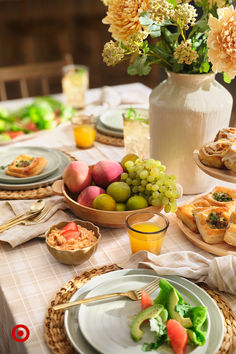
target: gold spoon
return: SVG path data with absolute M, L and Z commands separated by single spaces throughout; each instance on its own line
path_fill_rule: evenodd
M 15 217 L 11 219 L 7 222 L 3 223 L 0 227 L 0 232 L 2 232 L 10 228 L 11 227 L 16 225 L 20 223 L 24 220 L 34 216 L 40 212 L 45 206 L 45 201 L 43 200 L 39 200 L 34 203 L 33 203 L 28 211 Z

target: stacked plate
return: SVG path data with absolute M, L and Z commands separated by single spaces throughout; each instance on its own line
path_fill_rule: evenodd
M 97 124 L 97 130 L 102 133 L 119 138 L 123 138 L 123 119 L 122 114 L 128 109 L 122 108 L 124 109 L 119 108 L 115 109 L 112 109 L 108 110 L 102 114 L 101 115 L 98 119 Z
M 143 354 L 141 347 L 144 342 L 152 342 L 155 338 L 153 333 L 145 329 L 145 333 L 141 341 L 137 343 L 132 340 L 130 336 L 130 323 L 135 314 L 139 313 L 141 307 L 139 301 L 132 301 L 123 297 L 117 298 L 90 303 L 71 308 L 65 312 L 65 317 L 64 321 L 67 334 L 72 344 L 79 353 L 84 354 L 94 354 L 98 353 L 107 354 Z M 205 327 L 207 334 L 206 342 L 204 346 L 200 347 L 187 346 L 186 353 L 203 354 L 203 353 L 212 354 L 216 353 L 220 347 L 224 336 L 224 320 L 221 312 L 212 298 L 203 290 L 199 287 L 185 279 L 175 276 L 164 276 L 183 296 L 185 300 L 193 306 L 203 305 L 207 307 L 208 313 L 208 321 Z M 71 301 L 113 292 L 125 292 L 129 290 L 142 287 L 156 278 L 156 274 L 153 270 L 139 269 L 126 270 L 126 269 L 105 274 L 94 278 L 88 282 L 75 293 L 71 299 Z M 169 353 L 173 351 L 166 345 L 162 345 L 154 353 Z M 157 296 L 159 289 L 150 296 L 154 299 Z
M 33 146 L 26 147 L 20 147 L 2 148 L 0 151 L 0 159 L 1 163 L 0 176 L 0 189 L 13 190 L 26 190 L 34 188 L 39 188 L 50 184 L 61 177 L 65 167 L 70 163 L 70 160 L 65 154 L 58 150 L 50 148 L 37 147 Z M 25 154 L 34 157 L 43 157 L 47 160 L 47 164 L 45 168 L 42 173 L 36 176 L 21 178 L 10 176 L 5 173 L 7 167 L 15 158 L 21 154 Z

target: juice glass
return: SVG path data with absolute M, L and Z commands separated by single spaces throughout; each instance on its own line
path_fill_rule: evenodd
M 130 107 L 127 112 L 123 114 L 123 122 L 124 140 L 125 150 L 127 154 L 133 153 L 137 154 L 141 158 L 148 159 L 150 154 L 150 144 L 149 121 L 149 117 L 148 110 L 139 108 L 135 109 Z
M 89 72 L 88 67 L 80 65 L 68 65 L 63 68 L 62 88 L 65 96 L 67 104 L 72 106 L 73 108 L 80 109 L 84 108 L 86 104 L 86 92 L 89 86 Z
M 145 250 L 155 254 L 160 254 L 161 249 L 165 234 L 169 225 L 169 221 L 163 214 L 156 212 L 137 212 L 128 216 L 126 220 L 126 225 L 128 229 L 128 233 L 132 252 L 133 253 L 137 252 L 141 250 Z
M 93 146 L 95 140 L 96 134 L 96 122 L 94 117 L 92 116 L 84 115 L 81 115 L 77 116 L 71 118 L 72 126 L 75 142 L 77 147 L 82 148 L 89 148 Z

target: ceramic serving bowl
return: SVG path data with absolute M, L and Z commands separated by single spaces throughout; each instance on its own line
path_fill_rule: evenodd
M 49 251 L 52 255 L 55 258 L 60 262 L 66 264 L 75 264 L 73 265 L 79 264 L 89 259 L 96 250 L 100 239 L 101 235 L 99 231 L 99 228 L 92 223 L 87 221 L 84 221 L 76 219 L 71 221 L 75 222 L 78 226 L 79 225 L 89 230 L 93 231 L 97 239 L 97 241 L 93 244 L 91 246 L 80 249 L 74 250 L 59 250 L 52 246 L 47 242 L 47 238 L 50 233 L 52 229 L 56 228 L 61 229 L 66 225 L 68 224 L 68 221 L 64 222 L 64 221 L 50 227 L 50 229 L 46 232 L 45 237 L 46 235 L 46 244 Z
M 125 227 L 125 221 L 127 217 L 131 214 L 135 212 L 134 210 L 130 211 L 105 211 L 87 207 L 80 204 L 76 201 L 77 194 L 70 192 L 62 180 L 58 180 L 53 184 L 52 188 L 55 194 L 60 195 L 64 195 L 66 201 L 69 206 L 75 215 L 81 218 L 92 222 L 96 224 L 96 225 L 113 228 L 118 228 Z M 162 209 L 162 207 L 157 207 L 151 206 L 143 209 L 139 209 L 139 211 L 149 211 L 160 212 Z

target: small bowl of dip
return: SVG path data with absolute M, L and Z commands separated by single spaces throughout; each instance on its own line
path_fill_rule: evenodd
M 66 264 L 74 265 L 79 264 L 89 259 L 96 250 L 100 239 L 101 235 L 97 226 L 90 222 L 76 219 L 77 220 L 73 220 L 69 223 L 64 221 L 50 227 L 50 229 L 45 233 L 46 239 L 46 244 L 49 251 L 55 259 L 56 258 L 60 262 Z M 70 223 L 72 228 L 72 229 L 65 230 Z

